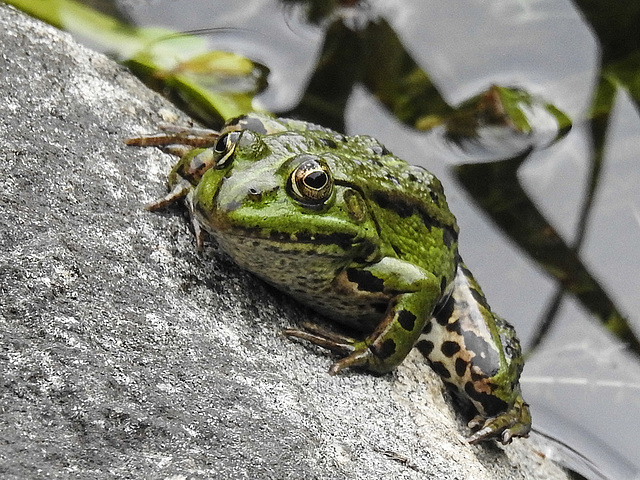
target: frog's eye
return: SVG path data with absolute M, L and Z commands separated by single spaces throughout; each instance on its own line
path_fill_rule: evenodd
M 311 206 L 318 206 L 324 204 L 331 196 L 333 192 L 334 182 L 330 171 L 325 162 L 318 158 L 313 156 L 304 156 L 291 174 L 288 187 L 293 196 L 302 203 Z
M 215 168 L 217 169 L 225 167 L 229 163 L 232 158 L 241 132 L 235 131 L 221 135 L 215 144 L 214 149 L 216 156 Z

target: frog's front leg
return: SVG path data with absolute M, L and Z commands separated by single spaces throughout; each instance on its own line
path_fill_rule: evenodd
M 355 283 L 368 293 L 379 292 L 390 297 L 389 305 L 384 316 L 374 331 L 363 340 L 359 340 L 329 332 L 315 327 L 305 330 L 290 329 L 284 332 L 287 336 L 300 338 L 348 356 L 336 362 L 330 367 L 330 373 L 335 374 L 347 367 L 362 367 L 377 373 L 386 373 L 400 364 L 416 343 L 438 300 L 441 295 L 440 282 L 435 276 L 412 264 L 392 257 L 386 257 L 375 264 L 358 269 L 348 268 L 337 277 L 334 283 L 345 283 L 348 276 L 351 284 Z
M 214 130 L 195 127 L 181 127 L 168 124 L 160 125 L 161 133 L 127 138 L 125 141 L 126 145 L 146 147 L 150 146 L 165 147 L 177 146 L 178 145 L 192 147 L 185 150 L 175 150 L 169 149 L 169 153 L 174 153 L 179 156 L 183 156 L 189 150 L 195 147 L 206 147 L 214 145 L 220 136 L 220 132 Z

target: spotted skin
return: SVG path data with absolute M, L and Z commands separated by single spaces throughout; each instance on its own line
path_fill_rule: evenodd
M 514 436 L 526 436 L 530 428 L 530 415 L 528 406 L 522 399 L 518 381 L 523 365 L 520 346 L 512 326 L 492 312 L 478 284 L 465 266 L 459 263 L 451 294 L 443 302 L 436 311 L 431 321 L 424 329 L 417 343 L 417 347 L 444 381 L 470 402 L 484 419 L 507 425 L 500 438 L 506 443 Z M 503 413 L 514 406 L 517 412 L 516 419 L 504 419 Z M 481 439 L 481 431 L 469 438 L 473 444 Z M 504 377 L 513 379 L 505 385 Z
M 495 438 L 507 444 L 513 436 L 526 436 L 530 422 L 528 409 L 521 396 L 518 381 L 522 365 L 520 349 L 512 327 L 492 313 L 480 289 L 458 256 L 458 228 L 453 214 L 449 211 L 440 181 L 424 169 L 408 165 L 371 137 L 357 136 L 348 137 L 322 127 L 303 122 L 254 114 L 229 121 L 222 131 L 188 138 L 188 144 L 201 146 L 187 152 L 169 174 L 170 193 L 149 207 L 154 210 L 182 200 L 190 213 L 198 247 L 202 248 L 205 231 L 215 237 L 222 249 L 241 266 L 342 325 L 362 333 L 362 338 L 351 338 L 310 325 L 285 331 L 286 335 L 308 340 L 343 355 L 329 368 L 332 374 L 351 367 L 359 367 L 381 374 L 393 370 L 416 345 L 443 380 L 454 387 L 479 412 L 470 425 L 478 429 L 469 439 L 470 443 Z

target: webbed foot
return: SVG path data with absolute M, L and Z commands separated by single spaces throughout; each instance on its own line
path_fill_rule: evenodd
M 514 437 L 527 437 L 531 427 L 531 418 L 528 404 L 523 401 L 522 397 L 518 397 L 511 409 L 497 416 L 489 418 L 485 418 L 479 415 L 470 421 L 468 425 L 471 428 L 481 428 L 466 439 L 471 444 L 476 444 L 480 442 L 492 439 L 496 439 L 505 445 L 510 443 Z

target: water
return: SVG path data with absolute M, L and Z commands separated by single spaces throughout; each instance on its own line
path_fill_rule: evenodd
M 636 332 L 640 335 L 640 212 L 639 173 L 636 158 L 640 145 L 640 121 L 637 101 L 623 89 L 619 91 L 607 122 L 602 161 L 593 192 L 588 189 L 595 162 L 594 129 L 589 110 L 604 62 L 608 67 L 636 53 L 636 35 L 624 40 L 625 27 L 632 33 L 640 28 L 634 2 L 615 6 L 629 11 L 617 12 L 610 5 L 601 12 L 582 12 L 579 4 L 564 0 L 427 2 L 423 1 L 370 1 L 367 16 L 357 15 L 344 22 L 362 28 L 368 20 L 384 19 L 408 54 L 429 77 L 447 104 L 455 105 L 495 84 L 519 86 L 555 105 L 573 120 L 572 132 L 550 147 L 532 152 L 517 169 L 517 179 L 534 205 L 567 245 L 579 244 L 579 260 Z M 420 132 L 400 121 L 365 86 L 358 84 L 344 97 L 344 128 L 349 134 L 366 133 L 383 141 L 391 151 L 410 162 L 425 166 L 443 181 L 451 209 L 456 213 L 461 229 L 461 252 L 482 285 L 493 308 L 514 323 L 525 346 L 539 336 L 538 323 L 546 316 L 554 319 L 538 347 L 530 353 L 522 381 L 526 400 L 531 403 L 537 426 L 582 452 L 613 478 L 639 478 L 640 460 L 637 454 L 640 436 L 640 364 L 638 355 L 626 352 L 621 342 L 605 331 L 593 310 L 571 294 L 561 295 L 561 286 L 536 261 L 496 226 L 462 186 L 454 168 L 469 160 L 435 133 Z M 239 2 L 203 0 L 158 0 L 127 5 L 126 12 L 139 25 L 165 25 L 181 31 L 208 28 L 232 27 L 210 35 L 212 47 L 237 51 L 270 67 L 269 87 L 258 99 L 267 109 L 276 113 L 296 111 L 313 74 L 331 21 L 309 25 L 301 9 L 270 0 Z M 325 87 L 338 89 L 350 73 L 348 67 L 325 78 Z M 556 314 L 545 315 L 556 302 Z M 627 74 L 640 78 L 633 69 Z

